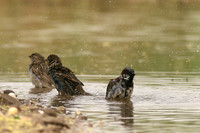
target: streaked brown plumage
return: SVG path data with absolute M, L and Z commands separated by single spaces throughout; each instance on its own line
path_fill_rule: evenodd
M 63 66 L 61 61 L 59 57 L 56 55 L 52 55 L 54 54 L 50 55 L 49 55 L 47 59 L 47 63 L 49 68 L 49 72 L 51 76 L 53 81 L 54 81 L 55 86 L 59 93 L 59 94 L 64 95 L 70 95 L 68 96 L 77 95 L 88 95 L 88 93 L 84 91 L 85 90 L 81 87 L 85 85 L 74 75 L 74 73 L 68 68 Z
M 45 62 L 45 61 L 44 57 L 37 53 L 34 53 L 29 56 L 31 58 L 32 62 L 29 67 L 29 70 L 31 79 L 33 86 L 34 84 L 36 88 L 53 88 L 54 86 L 53 81 L 51 79 L 50 75 L 48 73 L 48 68 Z

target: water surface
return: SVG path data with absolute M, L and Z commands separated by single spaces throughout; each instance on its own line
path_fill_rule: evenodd
M 171 0 L 167 1 L 161 0 L 142 0 L 142 2 L 135 0 L 86 0 L 88 1 L 78 0 L 74 1 L 68 0 L 61 0 L 57 1 L 51 0 L 34 1 L 16 0 L 9 1 L 5 0 L 0 0 L 0 55 L 1 59 L 0 66 L 0 71 L 19 72 L 27 72 L 27 67 L 30 62 L 28 55 L 34 52 L 40 53 L 46 57 L 50 54 L 58 54 L 62 59 L 65 64 L 77 73 L 83 75 L 113 75 L 117 74 L 126 66 L 134 67 L 136 71 L 167 71 L 196 72 L 200 71 L 200 55 L 200 43 L 199 39 L 200 33 L 200 1 L 196 0 L 192 1 L 176 0 Z
M 7 89 L 12 89 L 17 93 L 19 98 L 35 98 L 40 99 L 40 104 L 53 107 L 60 106 L 65 106 L 68 114 L 78 110 L 82 111 L 94 125 L 95 131 L 100 133 L 105 132 L 113 133 L 120 132 L 151 132 L 149 133 L 162 132 L 166 133 L 173 132 L 179 133 L 188 132 L 195 133 L 200 131 L 199 127 L 200 123 L 199 117 L 200 109 L 200 86 L 199 82 L 200 60 L 200 0 L 100 0 L 42 0 L 38 1 L 24 0 L 0 0 L 0 91 Z M 35 52 L 41 53 L 45 58 L 50 54 L 57 54 L 61 57 L 63 64 L 73 70 L 84 83 L 84 88 L 94 96 L 83 96 L 75 97 L 70 100 L 60 99 L 57 95 L 57 90 L 35 90 L 30 82 L 27 71 L 30 63 L 29 55 Z M 135 82 L 135 89 L 131 101 L 126 103 L 118 102 L 109 102 L 104 99 L 106 87 L 109 79 L 113 78 L 120 74 L 121 70 L 127 66 L 134 68 L 136 73 Z
M 39 104 L 52 107 L 64 106 L 67 110 L 66 113 L 73 113 L 80 110 L 84 115 L 88 116 L 89 121 L 94 124 L 94 128 L 97 133 L 106 132 L 110 133 L 119 132 L 125 132 L 129 133 L 136 132 L 150 132 L 148 133 L 162 132 L 193 133 L 200 132 L 199 126 L 200 122 L 199 118 L 200 110 L 200 88 L 199 79 L 200 81 L 199 73 L 153 73 L 141 72 L 136 75 L 134 92 L 130 102 L 112 102 L 105 100 L 105 92 L 107 84 L 110 78 L 116 77 L 118 75 L 84 75 L 78 76 L 85 84 L 84 89 L 94 96 L 80 96 L 69 99 L 60 98 L 56 90 L 48 91 L 50 90 L 43 90 L 33 89 L 34 86 L 28 81 L 29 79 L 26 75 L 21 73 L 17 74 L 6 74 L 0 77 L 0 90 L 11 89 L 17 93 L 18 97 L 27 99 L 34 98 L 39 99 Z

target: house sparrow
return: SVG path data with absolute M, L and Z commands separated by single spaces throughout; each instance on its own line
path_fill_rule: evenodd
M 46 61 L 49 68 L 49 72 L 53 81 L 54 81 L 55 86 L 58 91 L 59 95 L 66 95 L 70 96 L 75 95 L 88 95 L 88 93 L 84 91 L 85 90 L 81 87 L 85 85 L 74 75 L 74 73 L 68 68 L 63 66 L 60 58 L 56 55 L 52 54 L 53 55 L 49 55 Z
M 35 88 L 53 88 L 54 86 L 53 81 L 51 79 L 50 75 L 48 73 L 48 68 L 45 62 L 45 61 L 44 57 L 37 53 L 34 53 L 29 56 L 31 58 L 32 62 L 29 66 L 29 70 L 31 79 L 33 85 L 35 85 Z
M 115 79 L 111 79 L 107 87 L 106 94 L 106 99 L 111 100 L 117 100 L 130 99 L 130 98 L 132 94 L 134 85 L 133 80 L 133 79 L 135 75 L 134 70 L 130 68 L 124 68 L 119 77 Z

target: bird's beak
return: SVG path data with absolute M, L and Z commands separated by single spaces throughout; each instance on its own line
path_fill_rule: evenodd
M 31 58 L 31 54 L 30 56 L 27 57 Z

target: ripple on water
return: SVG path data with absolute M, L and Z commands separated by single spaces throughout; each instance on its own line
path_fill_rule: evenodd
M 135 88 L 131 102 L 110 102 L 105 99 L 105 93 L 108 79 L 116 76 L 112 75 L 108 76 L 88 76 L 88 75 L 80 77 L 86 81 L 84 89 L 94 96 L 80 96 L 69 99 L 63 99 L 58 97 L 55 88 L 51 91 L 47 90 L 35 90 L 27 77 L 21 74 L 4 75 L 0 76 L 0 90 L 10 89 L 14 90 L 17 94 L 19 98 L 39 98 L 42 104 L 49 106 L 65 106 L 68 112 L 72 113 L 78 110 L 83 112 L 83 114 L 88 116 L 89 119 L 94 125 L 96 132 L 132 132 L 134 131 L 139 133 L 146 132 L 179 132 L 200 132 L 199 126 L 200 124 L 199 116 L 200 112 L 200 88 L 198 75 L 191 74 L 176 74 L 170 73 L 163 76 L 159 76 L 159 73 L 139 73 L 135 80 Z

